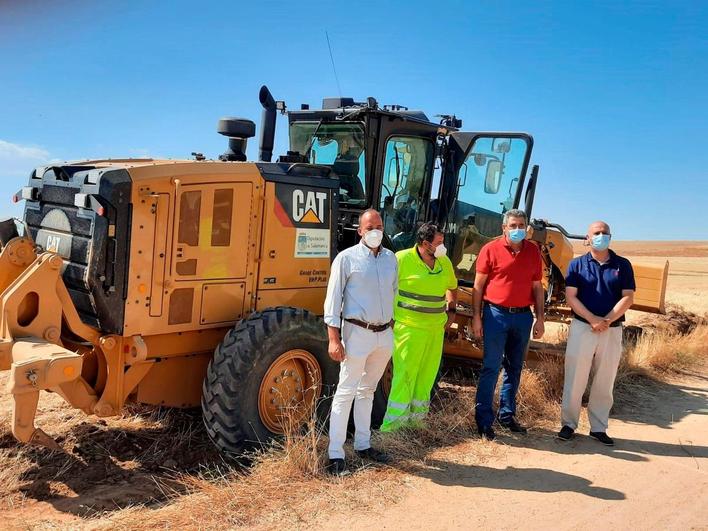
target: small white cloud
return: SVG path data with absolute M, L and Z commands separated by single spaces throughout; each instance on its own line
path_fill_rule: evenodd
M 1 140 L 0 141 L 0 158 L 11 158 L 34 159 L 47 159 L 49 156 L 49 152 L 42 148 L 33 146 L 25 146 Z
M 36 146 L 28 146 L 17 144 L 0 139 L 0 177 L 26 177 L 36 167 L 45 164 L 51 159 L 50 154 L 46 149 Z

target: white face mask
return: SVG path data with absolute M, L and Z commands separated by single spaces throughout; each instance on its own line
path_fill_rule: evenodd
M 378 248 L 381 244 L 383 237 L 383 232 L 377 229 L 373 229 L 366 232 L 363 237 L 364 242 L 366 246 L 373 249 Z
M 446 255 L 447 251 L 446 246 L 445 248 L 444 244 L 440 244 L 440 245 L 436 247 L 434 253 L 434 257 L 438 258 Z

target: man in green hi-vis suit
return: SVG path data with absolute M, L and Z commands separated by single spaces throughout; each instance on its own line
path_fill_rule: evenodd
M 386 413 L 380 431 L 389 432 L 402 427 L 420 427 L 429 409 L 431 392 L 441 361 L 445 328 L 454 321 L 457 293 L 457 281 L 451 261 L 447 256 L 442 234 L 435 224 L 423 224 L 417 232 L 417 243 L 414 247 L 396 253 L 399 277 L 398 290 L 394 304 L 394 321 L 393 380 Z

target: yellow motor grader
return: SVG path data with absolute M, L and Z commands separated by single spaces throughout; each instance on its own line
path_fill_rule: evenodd
M 88 160 L 36 168 L 13 199 L 26 202 L 22 220 L 0 222 L 0 370 L 9 371 L 8 392 L 13 395 L 12 430 L 17 440 L 57 448 L 55 441 L 34 424 L 40 391 L 57 392 L 73 407 L 99 417 L 118 415 L 127 401 L 173 407 L 201 407 L 209 436 L 224 452 L 239 452 L 249 443 L 262 443 L 302 420 L 316 408 L 325 416 L 339 370 L 328 357 L 326 331 L 321 318 L 330 264 L 337 251 L 355 244 L 358 213 L 371 206 L 381 211 L 385 227 L 385 244 L 395 251 L 412 245 L 419 221 L 434 221 L 443 226 L 462 289 L 457 325 L 446 342 L 445 355 L 466 359 L 480 359 L 480 349 L 465 332 L 476 256 L 484 243 L 500 235 L 503 212 L 523 205 L 530 216 L 539 166 L 528 169 L 534 139 L 526 133 L 462 133 L 461 120 L 450 114 L 433 123 L 425 114 L 396 105 L 380 107 L 375 99 L 326 98 L 321 109 L 289 109 L 263 86 L 259 95 L 263 110 L 258 162 L 246 161 L 246 140 L 256 135 L 253 121 L 229 117 L 218 121 L 218 132 L 228 138 L 228 149 L 214 161 L 197 153 L 189 160 L 118 159 Z M 574 252 L 562 227 L 534 219 L 529 236 L 543 250 L 548 313 L 564 319 L 563 274 Z M 667 267 L 638 269 L 637 308 L 662 313 Z M 288 115 L 290 150 L 271 163 L 277 113 Z M 387 390 L 385 378 L 377 393 L 375 417 L 383 414 Z

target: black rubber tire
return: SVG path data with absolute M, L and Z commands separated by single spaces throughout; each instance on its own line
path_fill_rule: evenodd
M 229 331 L 215 351 L 214 356 L 209 364 L 203 385 L 202 404 L 203 418 L 209 437 L 220 450 L 227 453 L 238 454 L 249 448 L 266 443 L 276 437 L 261 421 L 258 406 L 258 395 L 261 382 L 270 365 L 282 354 L 293 349 L 304 349 L 313 354 L 319 364 L 323 381 L 321 396 L 317 407 L 318 417 L 324 421 L 329 411 L 338 376 L 338 365 L 328 357 L 326 327 L 322 319 L 305 310 L 291 307 L 278 307 L 251 314 Z

